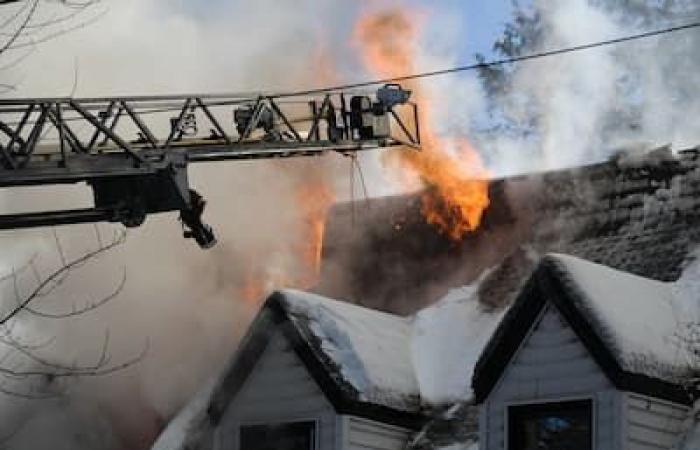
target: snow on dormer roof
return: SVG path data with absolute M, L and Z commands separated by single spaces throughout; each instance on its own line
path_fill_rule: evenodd
M 416 411 L 420 403 L 420 395 L 412 363 L 409 345 L 412 330 L 411 319 L 296 290 L 280 291 L 280 302 L 289 318 L 319 358 L 338 381 L 351 388 L 359 400 L 384 405 L 402 410 Z
M 567 255 L 549 254 L 541 262 L 497 328 L 476 365 L 473 386 L 479 403 L 485 399 L 545 306 L 552 304 L 568 323 L 608 377 L 619 389 L 647 394 L 682 403 L 691 403 L 696 393 L 689 385 L 692 375 L 697 372 L 699 362 L 694 354 L 688 327 L 697 322 L 700 306 L 694 293 L 700 287 L 697 283 L 698 268 L 691 265 L 677 283 L 665 283 L 637 276 Z
M 697 319 L 698 307 L 691 304 L 674 289 L 674 283 L 661 282 L 641 277 L 567 255 L 553 254 L 548 256 L 562 267 L 564 277 L 570 284 L 570 288 L 578 291 L 581 295 L 577 296 L 577 309 L 585 316 L 601 338 L 611 350 L 624 370 L 676 382 L 683 382 L 688 376 L 696 360 L 684 334 L 684 329 Z

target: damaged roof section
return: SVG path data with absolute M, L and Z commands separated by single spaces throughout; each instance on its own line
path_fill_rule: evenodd
M 697 148 L 673 153 L 666 147 L 641 155 L 621 154 L 604 163 L 578 168 L 496 180 L 490 186 L 491 203 L 485 214 L 482 226 L 459 243 L 451 241 L 424 222 L 420 212 L 420 193 L 338 205 L 330 214 L 325 238 L 322 280 L 317 292 L 336 298 L 346 298 L 374 308 L 403 313 L 411 313 L 441 297 L 452 287 L 470 284 L 488 268 L 498 267 L 482 285 L 481 300 L 496 308 L 510 304 L 534 268 L 540 255 L 552 252 L 566 253 L 638 275 L 662 281 L 673 281 L 679 277 L 691 247 L 700 241 L 700 162 Z
M 697 148 L 673 154 L 668 148 L 662 148 L 641 156 L 621 155 L 605 164 L 579 169 L 580 176 L 568 178 L 564 172 L 544 176 L 543 182 L 552 188 L 546 190 L 541 205 L 544 213 L 537 223 L 537 234 L 533 240 L 533 245 L 548 252 L 559 251 L 641 276 L 662 281 L 674 281 L 680 276 L 690 248 L 699 241 L 700 233 L 697 226 L 700 221 L 700 172 Z M 561 205 L 553 210 L 546 207 L 563 198 L 569 198 L 571 203 Z M 557 191 L 570 193 L 563 195 Z

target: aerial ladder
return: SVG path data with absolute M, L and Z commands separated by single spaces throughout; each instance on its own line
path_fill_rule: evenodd
M 202 221 L 205 201 L 188 183 L 188 166 L 194 163 L 311 156 L 334 152 L 349 156 L 363 150 L 398 146 L 419 147 L 420 141 L 417 106 L 410 102 L 410 92 L 390 83 L 373 92 L 316 91 L 299 94 L 245 94 L 88 98 L 0 99 L 0 189 L 17 187 L 85 183 L 92 189 L 94 206 L 90 208 L 0 214 L 0 230 L 84 223 L 113 222 L 129 227 L 139 227 L 151 213 L 179 211 L 185 237 L 192 238 L 204 249 L 217 243 L 213 230 Z

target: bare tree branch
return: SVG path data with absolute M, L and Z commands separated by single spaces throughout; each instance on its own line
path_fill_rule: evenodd
M 77 308 L 73 304 L 73 309 L 70 311 L 58 313 L 53 313 L 41 311 L 27 306 L 24 310 L 36 316 L 48 319 L 59 319 L 83 315 L 86 313 L 97 309 L 114 299 L 121 293 L 126 283 L 127 278 L 126 273 L 126 267 L 124 267 L 122 271 L 122 275 L 118 284 L 111 293 L 98 299 L 87 303 L 81 307 Z
M 101 376 L 112 374 L 133 366 L 142 360 L 147 354 L 150 348 L 150 344 L 148 341 L 140 353 L 136 356 L 118 364 L 110 366 L 106 365 L 107 360 L 106 353 L 106 349 L 104 349 L 97 366 L 88 366 L 84 367 L 75 365 L 71 366 L 57 367 L 58 370 L 17 370 L 8 368 L 0 365 L 0 374 L 13 378 L 46 377 L 54 379 L 59 378 L 73 378 Z
M 38 342 L 28 342 L 20 337 L 15 328 L 19 322 L 19 313 L 25 311 L 41 319 L 61 319 L 80 316 L 104 305 L 115 298 L 122 292 L 126 282 L 126 268 L 123 269 L 121 279 L 109 294 L 78 307 L 74 305 L 70 311 L 57 313 L 43 311 L 30 307 L 31 303 L 48 297 L 79 268 L 123 243 L 126 235 L 125 231 L 115 232 L 111 241 L 103 241 L 100 229 L 95 228 L 96 239 L 100 244 L 93 250 L 89 250 L 77 257 L 69 258 L 64 250 L 64 244 L 57 233 L 53 233 L 54 241 L 60 262 L 59 267 L 43 277 L 36 264 L 39 255 L 32 255 L 26 263 L 3 277 L 0 281 L 11 284 L 10 288 L 15 298 L 16 305 L 0 321 L 0 345 L 7 349 L 0 357 L 0 394 L 25 399 L 44 399 L 59 396 L 58 386 L 54 386 L 55 380 L 105 376 L 124 370 L 140 362 L 147 354 L 149 347 L 148 341 L 138 355 L 114 364 L 109 351 L 111 339 L 110 331 L 106 330 L 100 347 L 92 363 L 65 363 L 54 357 L 48 358 L 41 355 L 39 350 L 43 350 L 56 341 L 54 337 Z M 28 295 L 23 296 L 18 273 L 26 273 L 35 284 Z
M 44 276 L 36 263 L 40 255 L 34 254 L 23 264 L 0 276 L 0 285 L 5 285 L 15 301 L 0 317 L 0 361 L 0 394 L 25 399 L 46 399 L 62 395 L 55 380 L 108 375 L 126 369 L 142 360 L 150 347 L 147 341 L 139 355 L 114 364 L 110 352 L 111 333 L 107 330 L 92 363 L 67 363 L 60 361 L 60 357 L 46 357 L 49 347 L 56 342 L 56 337 L 43 338 L 37 335 L 27 339 L 24 318 L 32 316 L 37 320 L 50 320 L 74 318 L 99 308 L 118 297 L 126 285 L 127 275 L 124 267 L 120 279 L 107 295 L 87 300 L 81 304 L 73 303 L 67 311 L 48 311 L 34 305 L 40 301 L 44 304 L 77 270 L 125 242 L 126 233 L 122 231 L 113 235 L 111 240 L 104 238 L 98 226 L 94 226 L 97 247 L 71 259 L 64 250 L 64 245 L 54 228 L 53 235 L 60 266 Z M 107 7 L 96 14 L 84 15 L 101 0 L 0 0 L 0 6 L 9 5 L 0 10 L 6 17 L 0 19 L 0 56 L 8 56 L 12 50 L 19 54 L 0 66 L 0 71 L 15 67 L 35 51 L 38 45 L 94 23 L 107 12 Z M 78 63 L 75 59 L 73 84 L 70 96 L 74 95 L 78 86 L 79 76 Z M 0 83 L 0 94 L 15 89 L 13 84 Z M 0 438 L 0 445 L 12 438 L 11 434 Z M 26 279 L 33 285 L 26 294 Z M 48 126 L 46 134 L 53 129 Z M 48 9 L 41 8 L 44 3 Z
M 26 28 L 34 15 L 39 5 L 39 0 L 33 0 L 33 2 L 30 9 L 21 25 L 17 29 L 11 36 L 6 43 L 0 46 L 0 54 L 4 53 L 7 50 L 12 47 L 15 42 L 19 38 Z
M 86 253 L 70 261 L 62 260 L 66 262 L 47 277 L 27 296 L 9 312 L 0 319 L 0 326 L 4 325 L 21 312 L 34 301 L 38 298 L 43 291 L 49 286 L 63 279 L 71 270 L 80 266 L 97 256 L 113 249 L 124 242 L 125 238 L 125 233 L 121 233 L 119 237 L 108 244 Z
M 37 35 L 35 31 L 27 32 L 27 25 L 23 26 L 12 35 L 14 38 L 10 44 L 0 51 L 1 54 L 6 51 L 22 49 L 29 47 L 33 47 L 37 45 L 57 38 L 64 35 L 84 28 L 96 22 L 106 14 L 109 9 L 105 8 L 95 16 L 76 23 L 68 27 L 59 29 L 42 35 Z M 66 23 L 70 20 L 66 16 L 57 22 L 62 23 Z M 54 28 L 55 26 L 48 26 L 40 30 L 45 31 L 50 28 Z M 98 3 L 94 2 L 88 6 Z

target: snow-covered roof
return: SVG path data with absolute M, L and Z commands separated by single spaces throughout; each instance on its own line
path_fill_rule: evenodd
M 430 404 L 437 405 L 472 400 L 471 380 L 474 367 L 480 355 L 502 317 L 506 309 L 487 310 L 478 298 L 478 282 L 472 285 L 450 290 L 448 294 L 434 305 L 421 310 L 416 314 L 411 345 L 413 362 L 423 401 Z
M 420 428 L 426 420 L 421 408 L 421 400 L 410 353 L 412 318 L 387 313 L 297 290 L 284 290 L 273 293 L 267 300 L 248 331 L 232 361 L 222 376 L 211 398 L 208 413 L 213 423 L 217 423 L 251 371 L 272 337 L 279 331 L 284 337 L 339 414 L 348 414 L 410 428 Z
M 451 290 L 445 297 L 410 318 L 387 313 L 301 291 L 291 290 L 280 291 L 280 301 L 285 311 L 310 346 L 321 355 L 320 359 L 328 362 L 326 369 L 355 390 L 359 400 L 408 411 L 417 411 L 422 405 L 441 405 L 470 400 L 472 396 L 470 384 L 473 368 L 483 348 L 503 315 L 504 310 L 487 311 L 477 297 L 478 282 L 473 285 Z
M 416 411 L 420 404 L 420 394 L 412 362 L 409 345 L 412 332 L 412 320 L 408 318 L 386 313 L 296 290 L 281 291 L 281 302 L 286 312 L 311 347 L 332 364 L 327 368 L 356 391 L 359 400 L 409 411 Z
M 351 403 L 353 415 L 378 414 L 376 421 L 388 416 L 421 426 L 429 419 L 423 415 L 424 406 L 449 405 L 459 402 L 463 407 L 460 414 L 472 417 L 469 421 L 459 420 L 459 435 L 472 436 L 476 430 L 475 412 L 470 407 L 471 396 L 470 379 L 473 365 L 503 313 L 484 310 L 477 298 L 477 285 L 455 289 L 434 305 L 425 309 L 415 316 L 399 316 L 297 290 L 282 290 L 270 296 L 252 326 L 228 369 L 214 386 L 206 386 L 170 423 L 152 449 L 182 449 L 205 432 L 206 424 L 219 419 L 213 417 L 222 413 L 244 379 L 275 329 L 282 330 L 292 346 L 311 358 L 302 358 L 306 365 L 312 360 L 311 375 L 316 377 L 320 370 L 333 380 L 329 401 L 344 408 Z M 317 380 L 328 396 L 328 386 L 323 379 Z
M 613 353 L 624 370 L 680 383 L 690 374 L 695 358 L 682 331 L 697 319 L 698 305 L 689 304 L 685 296 L 675 295 L 674 284 L 647 279 L 567 255 L 554 254 L 549 256 L 562 267 L 564 275 L 582 295 L 577 298 L 581 301 L 575 306 L 587 317 L 599 336 Z
M 332 379 L 338 393 L 354 404 L 353 414 L 361 413 L 364 404 L 373 415 L 376 406 L 416 417 L 422 414 L 426 406 L 435 408 L 433 418 L 422 417 L 425 424 L 411 448 L 433 448 L 436 443 L 451 448 L 471 448 L 476 432 L 476 405 L 471 383 L 475 367 L 491 351 L 495 341 L 504 337 L 503 330 L 522 307 L 520 298 L 512 308 L 494 308 L 479 300 L 480 284 L 492 274 L 488 271 L 473 285 L 453 289 L 441 300 L 407 318 L 296 290 L 279 291 L 268 299 L 240 352 L 253 341 L 271 337 L 271 324 L 284 325 L 279 329 L 294 331 L 285 334 L 297 351 L 307 352 L 315 365 Z M 559 281 L 559 290 L 549 291 L 579 314 L 626 373 L 638 373 L 672 383 L 682 381 L 692 367 L 692 352 L 685 348 L 679 332 L 683 324 L 697 320 L 700 309 L 700 262 L 688 266 L 678 282 L 666 283 L 644 278 L 563 254 L 550 254 L 544 258 L 528 286 L 545 270 Z M 216 401 L 228 402 L 236 388 L 224 381 L 214 388 L 206 387 L 170 424 L 153 449 L 182 449 L 201 432 Z M 241 381 L 243 369 L 235 361 L 228 371 Z M 690 427 L 686 439 L 693 450 L 698 430 Z M 273 321 L 263 320 L 266 312 L 277 316 Z M 527 286 L 521 296 L 532 290 Z M 238 359 L 251 361 L 239 354 Z
M 423 402 L 432 409 L 430 420 L 413 439 L 408 448 L 415 450 L 434 450 L 438 448 L 469 450 L 478 448 L 478 408 L 474 402 L 471 380 L 475 364 L 507 308 L 491 308 L 479 299 L 480 285 L 491 272 L 487 271 L 473 284 L 450 290 L 445 296 L 433 305 L 423 309 L 415 315 L 411 346 L 414 366 Z
M 572 327 L 604 372 L 618 388 L 647 394 L 687 404 L 696 394 L 687 387 L 700 362 L 694 354 L 688 327 L 699 321 L 700 303 L 695 293 L 700 289 L 700 263 L 691 264 L 676 283 L 668 283 L 647 279 L 567 255 L 549 254 L 541 262 L 528 282 L 495 331 L 476 365 L 473 385 L 479 402 L 484 400 L 544 307 L 552 303 Z

